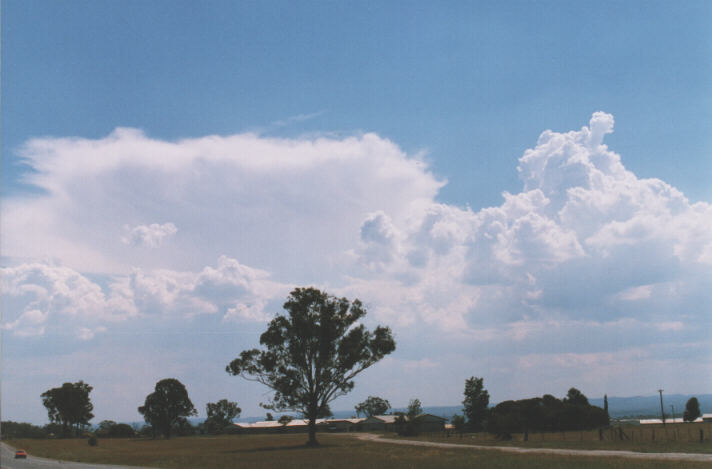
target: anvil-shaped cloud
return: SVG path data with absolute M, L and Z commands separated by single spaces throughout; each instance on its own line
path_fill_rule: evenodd
M 200 315 L 241 323 L 264 322 L 293 285 L 315 284 L 333 293 L 363 299 L 375 320 L 392 326 L 403 341 L 415 341 L 426 329 L 442 335 L 441 347 L 453 341 L 502 354 L 500 343 L 515 344 L 521 373 L 552 353 L 585 371 L 598 356 L 602 374 L 615 369 L 602 354 L 629 346 L 651 358 L 663 343 L 689 344 L 686 354 L 709 353 L 710 310 L 712 303 L 712 204 L 689 201 L 681 192 L 659 179 L 641 179 L 624 167 L 620 157 L 602 142 L 613 129 L 613 116 L 596 111 L 587 127 L 564 133 L 547 130 L 519 160 L 518 170 L 523 184 L 521 193 L 504 193 L 502 205 L 475 210 L 437 202 L 438 191 L 446 182 L 435 177 L 421 158 L 404 153 L 396 144 L 373 133 L 345 138 L 276 139 L 247 133 L 162 142 L 134 129 L 118 129 L 104 139 L 40 138 L 27 141 L 20 153 L 32 170 L 25 178 L 42 193 L 5 200 L 2 222 L 4 329 L 20 337 L 65 333 L 69 327 L 77 339 L 90 340 L 111 332 L 116 323 L 138 328 L 150 317 L 179 324 Z

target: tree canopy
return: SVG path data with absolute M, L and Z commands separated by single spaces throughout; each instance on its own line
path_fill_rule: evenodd
M 372 333 L 362 324 L 357 323 L 366 315 L 366 310 L 358 299 L 351 302 L 345 298 L 337 298 L 312 287 L 294 289 L 283 306 L 287 315 L 276 315 L 260 338 L 260 343 L 265 349 L 245 350 L 225 368 L 228 373 L 262 383 L 275 391 L 271 403 L 265 404 L 265 408 L 281 411 L 288 410 L 300 412 L 309 419 L 309 445 L 316 445 L 316 420 L 330 402 L 352 390 L 355 384 L 354 377 L 395 350 L 395 342 L 388 327 L 377 326 Z
M 237 402 L 231 402 L 226 399 L 222 399 L 216 403 L 207 403 L 206 408 L 207 417 L 205 423 L 208 433 L 220 433 L 228 426 L 232 423 L 232 420 L 240 416 L 241 410 Z
M 421 402 L 418 398 L 414 399 L 411 399 L 408 406 L 407 411 L 407 416 L 409 420 L 413 420 L 423 413 Z
M 695 420 L 702 415 L 701 414 L 698 398 L 692 397 L 687 401 L 685 410 L 683 414 L 683 420 L 687 422 L 691 422 Z
M 540 398 L 534 398 L 501 402 L 490 411 L 487 423 L 487 430 L 503 438 L 507 438 L 513 433 L 523 433 L 535 431 L 551 431 L 586 430 L 603 427 L 609 425 L 609 418 L 606 412 L 602 408 L 590 405 L 587 398 L 573 387 L 565 399 L 560 400 L 551 395 L 545 395 Z
M 87 425 L 94 416 L 92 413 L 93 407 L 89 395 L 93 388 L 82 381 L 75 383 L 65 383 L 60 387 L 51 389 L 45 392 L 41 395 L 43 404 L 47 409 L 50 421 L 61 425 L 63 435 L 68 435 L 70 427 L 74 427 L 76 433 L 79 431 L 82 425 Z
M 489 401 L 490 397 L 488 392 L 483 385 L 483 378 L 473 377 L 466 380 L 465 385 L 463 405 L 465 417 L 467 418 L 467 424 L 470 430 L 476 432 L 484 429 L 485 423 L 487 417 Z
M 172 429 L 184 429 L 186 422 L 185 417 L 198 414 L 188 395 L 186 388 L 181 382 L 175 379 L 164 379 L 156 383 L 154 392 L 150 394 L 146 397 L 144 405 L 138 408 L 139 413 L 143 415 L 146 422 L 152 426 L 154 435 L 158 433 L 163 434 L 166 438 L 170 438 Z
M 384 415 L 391 407 L 389 401 L 381 398 L 373 396 L 369 396 L 366 400 L 360 403 L 355 406 L 355 410 L 358 415 L 362 414 L 368 417 L 375 415 Z

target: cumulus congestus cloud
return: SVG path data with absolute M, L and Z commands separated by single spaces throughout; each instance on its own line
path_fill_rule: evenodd
M 342 138 L 277 139 L 245 134 L 167 141 L 152 139 L 135 129 L 118 129 L 104 139 L 33 139 L 22 148 L 22 155 L 34 171 L 26 180 L 42 190 L 41 196 L 12 198 L 3 206 L 3 252 L 13 263 L 4 277 L 12 284 L 8 294 L 15 307 L 4 328 L 26 335 L 48 333 L 47 325 L 71 316 L 79 338 L 90 340 L 117 319 L 136 320 L 150 316 L 178 323 L 203 314 L 233 321 L 265 321 L 293 285 L 327 285 L 332 292 L 364 299 L 375 318 L 404 331 L 435 328 L 445 335 L 485 343 L 504 338 L 517 342 L 525 353 L 545 344 L 576 354 L 584 345 L 569 338 L 585 330 L 588 349 L 607 347 L 611 334 L 628 335 L 640 347 L 653 346 L 668 336 L 691 342 L 701 339 L 695 326 L 709 310 L 712 262 L 712 205 L 693 201 L 660 179 L 642 179 L 626 169 L 619 155 L 604 144 L 605 135 L 613 132 L 613 116 L 596 111 L 587 127 L 563 133 L 546 130 L 517 163 L 523 189 L 516 194 L 504 193 L 501 205 L 474 210 L 438 202 L 436 195 L 445 182 L 434 176 L 419 157 L 406 154 L 393 142 L 373 134 Z M 79 288 L 65 288 L 59 279 L 72 277 Z

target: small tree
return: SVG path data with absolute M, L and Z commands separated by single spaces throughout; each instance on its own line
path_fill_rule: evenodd
M 451 418 L 451 422 L 456 432 L 459 434 L 460 438 L 462 438 L 463 432 L 464 434 L 465 424 L 465 420 L 464 416 L 459 415 L 456 414 Z
M 362 402 L 355 406 L 355 408 L 357 415 L 363 414 L 367 417 L 375 415 L 384 415 L 391 407 L 389 401 L 379 397 L 369 396 L 366 400 Z
M 222 399 L 216 403 L 207 403 L 206 408 L 207 417 L 205 423 L 208 433 L 221 433 L 226 427 L 232 423 L 233 419 L 237 418 L 241 413 L 241 408 L 239 407 L 237 402 L 231 402 L 226 399 Z
M 139 413 L 143 415 L 146 422 L 151 425 L 155 438 L 156 433 L 162 433 L 167 439 L 171 437 L 171 432 L 174 427 L 180 427 L 182 433 L 185 433 L 185 417 L 198 414 L 196 410 L 188 396 L 185 386 L 179 381 L 175 379 L 165 379 L 158 382 L 155 386 L 155 391 L 147 396 L 144 405 L 138 408 Z
M 463 401 L 464 413 L 467 418 L 467 424 L 470 430 L 475 432 L 483 430 L 488 411 L 489 400 L 490 398 L 488 391 L 483 387 L 483 378 L 473 377 L 466 380 L 464 394 L 465 398 Z
M 417 399 L 411 399 L 408 406 L 407 412 L 407 416 L 409 420 L 414 420 L 423 413 L 422 406 L 420 400 L 416 398 Z
M 607 396 L 608 395 L 604 394 L 604 407 L 603 409 L 607 416 L 608 414 L 609 416 L 608 401 Z
M 285 414 L 279 417 L 278 422 L 279 423 L 286 426 L 287 424 L 293 420 L 293 417 Z
M 52 423 L 56 423 L 62 425 L 62 434 L 66 437 L 69 433 L 70 426 L 74 428 L 75 434 L 79 434 L 81 427 L 88 424 L 94 415 L 92 414 L 93 406 L 91 403 L 89 395 L 93 388 L 82 381 L 75 383 L 64 383 L 60 388 L 53 388 L 45 392 L 41 395 L 43 404 L 47 409 L 49 418 Z
M 266 412 L 266 421 L 274 421 L 274 418 L 272 414 L 268 412 L 267 414 Z
M 702 415 L 701 414 L 698 398 L 692 397 L 687 401 L 685 410 L 683 414 L 683 420 L 686 422 L 692 422 Z
M 299 412 L 308 418 L 309 446 L 316 445 L 316 420 L 330 402 L 352 390 L 355 384 L 353 380 L 361 372 L 395 350 L 395 343 L 389 328 L 380 326 L 370 333 L 360 321 L 367 313 L 359 299 L 349 302 L 346 298 L 336 298 L 313 288 L 298 288 L 293 290 L 283 306 L 288 314 L 275 317 L 260 338 L 260 342 L 266 349 L 245 350 L 225 368 L 228 373 L 265 384 L 275 392 L 271 403 L 263 406 L 272 410 L 290 410 Z

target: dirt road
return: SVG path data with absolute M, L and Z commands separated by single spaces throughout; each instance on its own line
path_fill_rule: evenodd
M 540 454 L 570 456 L 605 457 L 673 461 L 706 462 L 712 463 L 712 454 L 684 453 L 647 453 L 628 451 L 606 450 L 582 450 L 566 449 L 532 448 L 497 446 L 471 445 L 422 441 L 384 438 L 374 434 L 352 434 L 358 438 L 369 441 L 390 444 L 446 448 L 469 449 L 495 451 L 523 454 Z

